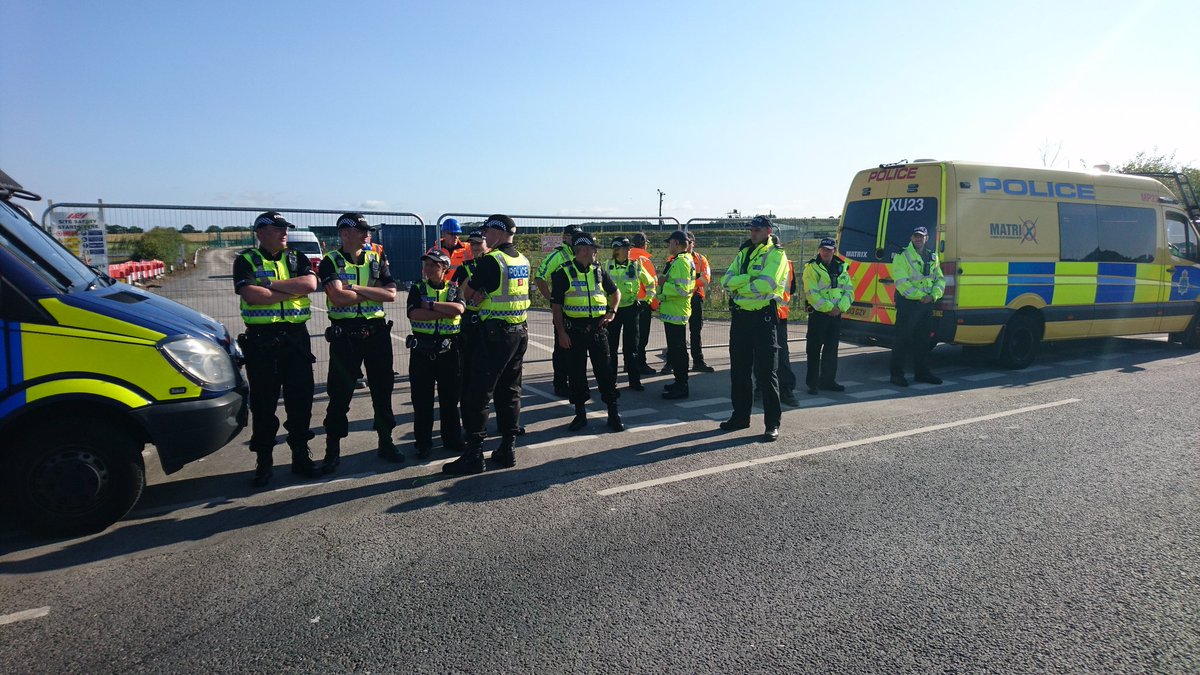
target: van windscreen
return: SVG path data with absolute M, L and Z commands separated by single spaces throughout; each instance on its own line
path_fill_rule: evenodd
M 920 226 L 927 227 L 930 243 L 937 241 L 937 199 L 932 197 L 915 197 L 911 198 L 864 200 L 848 203 L 843 221 L 840 242 L 840 251 L 847 259 L 862 261 L 890 261 L 893 255 L 908 245 L 913 230 Z M 879 236 L 882 227 L 885 236 Z

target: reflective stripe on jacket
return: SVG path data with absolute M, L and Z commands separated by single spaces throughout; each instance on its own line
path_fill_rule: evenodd
M 297 324 L 307 322 L 311 317 L 311 300 L 306 296 L 294 297 L 279 303 L 268 305 L 251 305 L 243 298 L 240 303 L 241 316 L 246 325 L 266 325 L 276 323 L 288 323 Z M 278 261 L 267 260 L 257 248 L 243 250 L 241 255 L 252 265 L 258 286 L 269 286 L 271 281 L 283 281 L 291 278 L 290 267 L 294 266 L 294 257 L 298 254 L 292 249 L 286 249 Z
M 666 323 L 677 324 L 686 324 L 691 314 L 691 297 L 696 286 L 695 264 L 691 255 L 685 252 L 671 259 L 663 276 L 663 282 L 658 294 L 660 305 L 658 309 L 660 319 Z
M 902 251 L 894 255 L 889 272 L 895 283 L 895 291 L 907 299 L 919 301 L 928 295 L 935 302 L 942 298 L 945 288 L 945 280 L 936 253 L 928 250 L 929 260 L 924 259 L 911 243 Z
M 834 256 L 832 261 L 838 271 L 836 280 L 832 279 L 827 266 L 816 257 L 806 263 L 802 276 L 806 303 L 817 312 L 828 313 L 836 307 L 840 312 L 847 312 L 853 301 L 853 287 L 844 259 Z
M 606 264 L 606 270 L 617 286 L 621 294 L 620 307 L 628 307 L 642 297 L 655 298 L 655 278 L 646 268 L 642 261 L 629 259 L 626 263 L 619 263 L 614 260 L 609 260 Z
M 581 273 L 573 261 L 561 267 L 567 278 L 568 284 L 563 301 L 563 314 L 569 318 L 599 318 L 607 312 L 607 297 L 601 284 L 599 266 L 594 264 Z
M 325 254 L 337 271 L 339 278 L 344 285 L 348 283 L 368 287 L 376 286 L 380 271 L 380 259 L 373 250 L 365 250 L 362 254 L 363 258 L 360 264 L 352 264 L 338 248 Z M 326 297 L 326 306 L 330 319 L 340 319 L 359 318 L 374 319 L 383 318 L 385 314 L 382 303 L 374 300 L 364 300 L 358 303 L 343 307 L 337 307 Z
M 479 316 L 481 320 L 499 319 L 511 324 L 526 323 L 530 303 L 529 291 L 530 262 L 524 255 L 519 253 L 511 258 L 498 248 L 486 254 L 495 258 L 500 266 L 500 286 L 480 303 Z
M 729 292 L 731 300 L 737 308 L 750 311 L 764 309 L 774 300 L 777 305 L 781 303 L 786 284 L 788 267 L 786 254 L 782 248 L 776 246 L 768 240 L 757 246 L 747 246 L 739 251 L 721 281 L 721 285 Z
M 437 335 L 453 335 L 461 332 L 461 314 L 451 317 L 434 320 L 410 320 L 414 333 Z M 420 295 L 423 302 L 447 302 L 451 300 L 452 289 L 457 294 L 457 288 L 451 288 L 455 285 L 446 280 L 440 289 L 432 287 L 427 280 L 419 281 L 416 290 Z

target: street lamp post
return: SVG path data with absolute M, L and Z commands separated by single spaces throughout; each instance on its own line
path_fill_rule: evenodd
M 658 194 L 659 198 L 659 203 L 658 210 L 659 222 L 660 228 L 662 225 L 662 211 L 663 197 L 667 194 L 660 189 L 657 189 Z

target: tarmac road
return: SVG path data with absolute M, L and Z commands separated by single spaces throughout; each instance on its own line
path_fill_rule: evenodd
M 394 467 L 375 459 L 365 392 L 354 401 L 349 458 L 333 479 L 308 483 L 279 470 L 269 491 L 251 491 L 245 438 L 172 477 L 153 476 L 137 512 L 103 534 L 65 541 L 36 540 L 12 530 L 0 536 L 0 663 L 10 672 L 402 672 L 587 671 L 591 672 L 1004 671 L 1197 672 L 1200 668 L 1200 420 L 1187 400 L 1196 387 L 1200 356 L 1153 336 L 1051 345 L 1032 369 L 1008 372 L 966 362 L 957 347 L 939 346 L 932 361 L 946 384 L 899 389 L 887 383 L 887 351 L 843 345 L 842 394 L 800 397 L 805 407 L 785 410 L 780 442 L 760 444 L 761 416 L 748 431 L 725 435 L 716 425 L 729 414 L 727 354 L 711 350 L 717 373 L 694 376 L 691 399 L 665 402 L 658 395 L 666 376 L 650 377 L 646 393 L 621 391 L 629 432 L 608 433 L 597 401 L 592 426 L 576 435 L 565 430 L 571 408 L 550 399 L 548 363 L 534 362 L 527 372 L 523 436 L 516 468 L 454 480 L 440 477 L 441 453 L 425 464 Z M 412 427 L 407 403 L 397 406 L 402 432 Z M 320 422 L 325 397 L 317 396 L 313 423 Z

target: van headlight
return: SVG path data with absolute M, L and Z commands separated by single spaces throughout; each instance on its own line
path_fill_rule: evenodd
M 235 371 L 229 355 L 217 344 L 212 341 L 188 337 L 182 337 L 160 343 L 159 348 L 179 370 L 206 389 L 227 389 L 235 386 Z

